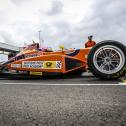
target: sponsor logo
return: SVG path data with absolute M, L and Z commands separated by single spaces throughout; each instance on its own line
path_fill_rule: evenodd
M 62 65 L 61 61 L 26 61 L 22 62 L 22 68 L 28 68 L 41 69 L 61 69 Z
M 37 54 L 27 54 L 26 53 L 25 58 L 29 58 L 36 57 L 39 55 Z
M 26 71 L 18 71 L 18 73 L 25 74 L 29 72 Z
M 61 61 L 45 61 L 43 65 L 43 68 L 48 69 L 61 69 Z
M 34 72 L 30 71 L 30 75 L 42 75 L 42 72 Z
M 41 61 L 26 61 L 22 62 L 22 68 L 32 68 L 39 69 L 43 67 L 43 62 Z
M 17 70 L 9 70 L 9 72 L 13 73 L 17 73 Z
M 11 64 L 11 67 L 14 68 L 21 68 L 21 64 Z

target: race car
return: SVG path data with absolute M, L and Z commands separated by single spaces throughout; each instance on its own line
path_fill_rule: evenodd
M 107 40 L 98 43 L 94 46 L 91 48 L 73 49 L 65 50 L 61 45 L 61 50 L 57 51 L 48 50 L 48 49 L 44 50 L 40 49 L 38 43 L 33 43 L 35 44 L 30 45 L 14 57 L 10 58 L 7 62 L 3 63 L 0 69 L 1 71 L 1 76 L 5 73 L 14 73 L 15 76 L 20 74 L 21 75 L 39 76 L 58 75 L 62 75 L 77 74 L 75 75 L 80 74 L 87 71 L 88 70 L 94 74 L 94 76 L 98 77 L 102 79 L 108 79 L 106 80 L 112 79 L 116 79 L 124 75 L 126 71 L 126 49 L 124 45 L 119 42 L 111 40 Z

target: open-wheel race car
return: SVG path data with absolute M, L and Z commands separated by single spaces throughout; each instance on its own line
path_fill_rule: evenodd
M 15 76 L 20 74 L 21 75 L 39 76 L 56 75 L 62 75 L 67 74 L 69 77 L 69 74 L 80 74 L 87 71 L 88 70 L 93 73 L 96 77 L 98 77 L 102 79 L 116 79 L 124 75 L 126 71 L 126 49 L 124 45 L 119 42 L 110 40 L 106 40 L 108 41 L 103 41 L 98 43 L 94 46 L 92 48 L 72 49 L 66 50 L 61 47 L 62 49 L 58 51 L 47 50 L 43 50 L 39 48 L 39 44 L 37 43 L 30 45 L 18 54 L 15 56 L 11 58 L 6 62 L 2 64 L 0 69 L 1 73 L 1 75 L 5 73 L 9 73 L 11 74 L 13 72 Z

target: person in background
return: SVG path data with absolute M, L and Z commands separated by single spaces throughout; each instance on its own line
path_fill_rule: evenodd
M 91 35 L 92 36 L 88 36 L 88 40 L 85 44 L 85 48 L 94 47 L 92 46 L 96 45 L 96 42 L 92 40 L 93 36 Z

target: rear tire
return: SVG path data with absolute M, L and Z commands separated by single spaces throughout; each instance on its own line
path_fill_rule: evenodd
M 116 79 L 124 75 L 126 71 L 126 47 L 122 44 L 116 41 L 108 40 L 107 41 L 103 41 L 95 45 L 91 50 L 88 56 L 88 59 L 87 59 L 89 70 L 97 77 L 102 78 L 100 79 L 105 79 L 109 80 L 112 79 Z

